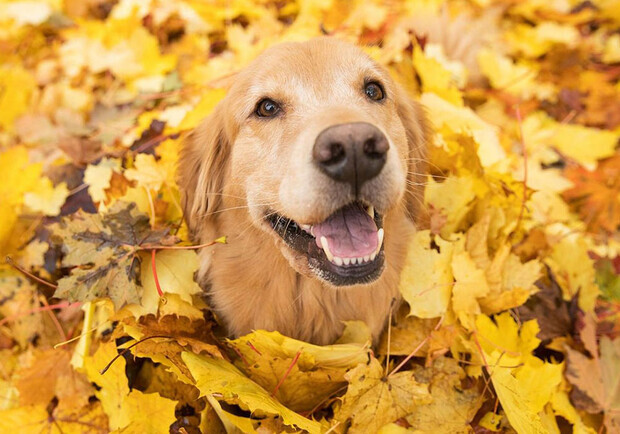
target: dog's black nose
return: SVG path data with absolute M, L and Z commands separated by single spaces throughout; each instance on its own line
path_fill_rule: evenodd
M 384 134 L 376 127 L 366 122 L 357 122 L 335 125 L 327 128 L 318 135 L 313 150 L 313 158 L 315 163 L 322 171 L 335 180 L 350 184 L 356 196 L 363 183 L 375 177 L 381 170 L 386 160 L 389 147 L 388 141 Z

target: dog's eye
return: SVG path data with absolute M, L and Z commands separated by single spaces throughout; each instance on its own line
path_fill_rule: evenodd
M 378 101 L 383 100 L 385 96 L 382 88 L 377 82 L 371 82 L 366 84 L 364 89 L 366 96 L 370 99 L 374 101 Z
M 274 101 L 267 98 L 260 101 L 257 106 L 256 111 L 256 115 L 260 117 L 272 117 L 277 114 L 280 110 L 280 106 Z

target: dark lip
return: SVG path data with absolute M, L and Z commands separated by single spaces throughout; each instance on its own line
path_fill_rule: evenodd
M 293 220 L 268 211 L 265 215 L 268 215 L 267 220 L 274 232 L 280 236 L 289 248 L 307 256 L 309 268 L 320 278 L 335 286 L 348 286 L 371 283 L 379 278 L 383 271 L 385 262 L 384 244 L 374 260 L 367 263 L 343 266 L 339 266 L 329 261 L 323 250 L 316 245 L 315 238 L 306 232 Z M 374 221 L 378 228 L 383 227 L 383 216 L 375 211 Z

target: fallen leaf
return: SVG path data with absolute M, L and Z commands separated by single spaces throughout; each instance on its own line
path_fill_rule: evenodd
M 266 390 L 273 391 L 280 385 L 275 396 L 279 401 L 295 411 L 302 412 L 309 411 L 346 385 L 345 374 L 347 370 L 367 361 L 369 356 L 368 345 L 342 344 L 321 347 L 286 337 L 276 332 L 256 331 L 250 334 L 228 342 L 241 357 L 235 365 L 250 378 Z
M 175 421 L 174 415 L 176 402 L 162 397 L 158 393 L 146 394 L 134 389 L 130 391 L 125 373 L 125 360 L 121 357 L 115 360 L 105 373 L 101 374 L 102 369 L 110 363 L 117 354 L 116 346 L 112 343 L 102 343 L 92 357 L 85 358 L 85 371 L 90 381 L 97 384 L 98 388 L 96 395 L 100 401 L 103 409 L 109 418 L 109 430 L 122 429 L 133 426 L 139 426 L 146 433 L 168 433 L 170 425 Z
M 607 336 L 602 336 L 599 343 L 599 352 L 594 347 L 597 343 L 591 339 L 586 339 L 588 349 L 593 352 L 593 359 L 567 346 L 565 347 L 567 354 L 567 363 L 566 378 L 575 386 L 571 398 L 577 407 L 591 413 L 604 412 L 604 422 L 609 432 L 616 432 L 620 427 L 620 339 L 611 340 Z
M 349 384 L 346 394 L 342 397 L 342 404 L 335 414 L 335 419 L 343 423 L 350 421 L 349 433 L 367 432 L 377 432 L 382 427 L 412 413 L 418 405 L 432 402 L 428 389 L 428 385 L 419 383 L 412 371 L 405 371 L 386 376 L 384 368 L 376 359 L 372 358 L 368 364 L 361 364 L 347 373 L 346 378 Z
M 430 367 L 426 368 L 416 366 L 414 370 L 416 380 L 423 384 L 428 384 L 430 394 L 433 402 L 416 406 L 411 414 L 407 415 L 406 419 L 412 429 L 424 432 L 469 433 L 471 428 L 470 424 L 481 405 L 480 394 L 476 386 L 465 390 L 460 383 L 466 376 L 464 371 L 453 358 L 440 357 L 435 359 Z
M 587 223 L 590 230 L 596 233 L 600 228 L 610 233 L 615 232 L 620 225 L 620 153 L 610 158 L 600 162 L 596 170 L 590 171 L 580 167 L 568 168 L 565 172 L 566 177 L 574 183 L 574 187 L 564 192 L 563 196 L 572 207 L 577 210 Z
M 54 296 L 72 301 L 86 301 L 109 297 L 114 303 L 117 309 L 128 303 L 139 303 L 141 290 L 136 280 L 139 273 L 139 258 L 137 253 L 141 246 L 152 243 L 158 244 L 167 233 L 167 230 L 151 231 L 148 217 L 136 211 L 135 205 L 117 202 L 106 215 L 79 213 L 65 218 L 51 228 L 53 240 L 62 246 L 65 255 L 61 264 L 66 267 L 73 267 L 70 276 L 60 279 Z
M 95 390 L 82 374 L 74 371 L 70 363 L 71 353 L 63 348 L 34 353 L 32 362 L 29 366 L 20 368 L 16 374 L 18 380 L 14 383 L 19 391 L 20 404 L 25 406 L 30 405 L 40 405 L 47 406 L 55 396 L 59 401 L 59 410 L 66 409 L 78 410 L 88 405 L 89 397 L 94 394 Z
M 409 305 L 410 310 L 409 315 L 414 315 L 421 318 L 432 318 L 441 316 L 446 312 L 452 292 L 453 280 L 451 265 L 454 247 L 453 243 L 444 240 L 438 236 L 431 238 L 430 231 L 419 231 L 415 235 L 409 247 L 404 268 L 401 274 L 399 288 L 402 295 Z
M 194 274 L 198 269 L 199 265 L 198 258 L 195 252 L 190 250 L 162 250 L 156 253 L 155 265 L 159 283 L 164 294 L 177 294 L 184 301 L 192 304 L 192 295 L 202 293 L 202 290 L 194 280 Z M 150 265 L 141 268 L 141 282 L 143 289 L 140 305 L 145 308 L 147 312 L 156 313 L 160 300 L 154 279 L 153 271 L 151 265 L 151 256 L 150 252 L 145 252 L 140 255 L 142 263 Z
M 200 391 L 202 396 L 215 394 L 220 399 L 232 404 L 236 404 L 256 414 L 279 415 L 286 425 L 305 430 L 311 433 L 320 433 L 320 424 L 305 418 L 285 407 L 273 398 L 265 390 L 242 374 L 235 366 L 221 359 L 215 359 L 184 352 L 182 357 L 192 375 L 196 380 L 196 386 Z

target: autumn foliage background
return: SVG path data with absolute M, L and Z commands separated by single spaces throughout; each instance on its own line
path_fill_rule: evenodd
M 0 251 L 7 260 L 0 265 L 0 432 L 42 433 L 105 432 L 141 433 L 250 432 L 417 432 L 620 433 L 620 236 L 620 3 L 616 0 L 439 1 L 249 0 L 212 1 L 102 0 L 1 1 L 0 17 Z M 425 199 L 431 225 L 413 238 L 400 288 L 407 305 L 395 315 L 379 347 L 370 350 L 365 325 L 351 321 L 337 345 L 321 348 L 261 330 L 235 340 L 225 340 L 192 276 L 198 264 L 184 225 L 174 173 L 180 142 L 225 94 L 223 83 L 264 49 L 280 41 L 305 39 L 327 33 L 362 45 L 367 53 L 386 67 L 424 104 L 435 127 Z M 227 248 L 222 238 L 205 249 Z

